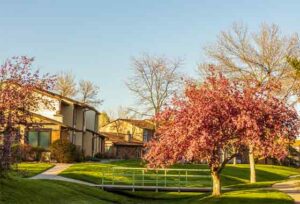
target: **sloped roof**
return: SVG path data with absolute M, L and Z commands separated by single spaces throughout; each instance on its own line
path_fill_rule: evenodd
M 125 138 L 126 134 L 115 133 L 109 132 L 100 132 L 100 136 L 101 135 L 105 137 L 114 144 L 116 145 L 120 145 L 135 146 L 143 146 L 143 142 L 140 141 L 132 138 L 130 142 L 125 140 Z
M 119 118 L 121 119 L 116 119 L 116 120 L 109 123 L 109 124 L 113 123 L 117 121 L 122 121 L 127 122 L 137 127 L 144 129 L 154 130 L 155 128 L 155 127 L 154 123 L 149 120 L 145 120 L 131 119 L 125 119 Z
M 88 108 L 95 111 L 95 112 L 99 113 L 99 111 L 94 107 L 89 105 L 76 100 L 68 97 L 66 97 L 51 91 L 39 89 L 37 89 L 39 92 L 47 94 L 49 96 L 51 96 L 59 99 L 65 102 L 66 103 L 72 103 L 79 106 L 86 108 Z

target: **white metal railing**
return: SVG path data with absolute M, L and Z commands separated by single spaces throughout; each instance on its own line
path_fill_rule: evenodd
M 211 178 L 209 169 L 177 169 L 169 168 L 159 169 L 143 168 L 121 167 L 112 167 L 110 168 L 103 168 L 101 172 L 102 174 L 101 178 L 101 182 L 102 186 L 107 185 L 125 185 L 132 186 L 132 191 L 136 187 L 144 186 L 161 187 L 167 187 L 169 186 L 181 188 L 184 187 L 204 187 L 211 186 Z

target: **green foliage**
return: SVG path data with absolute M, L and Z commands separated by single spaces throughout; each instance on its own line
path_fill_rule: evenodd
M 57 162 L 66 163 L 78 162 L 83 160 L 84 156 L 82 150 L 78 147 L 70 142 L 69 140 L 65 139 L 61 139 L 54 142 L 53 142 L 50 148 L 51 153 L 51 157 L 57 161 Z

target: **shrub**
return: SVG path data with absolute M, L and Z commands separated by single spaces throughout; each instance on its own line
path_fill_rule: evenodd
M 93 156 L 96 158 L 101 159 L 111 159 L 115 158 L 112 152 L 108 152 L 100 153 L 101 152 L 97 153 Z
M 48 152 L 49 150 L 44 149 L 46 148 L 38 147 L 31 147 L 31 151 L 30 151 L 32 159 L 33 157 L 35 161 L 42 161 L 43 157 L 42 159 L 42 156 L 44 152 Z
M 15 162 L 22 161 L 26 161 L 30 160 L 30 157 L 32 153 L 32 149 L 31 145 L 27 144 L 15 144 L 13 145 L 12 146 L 12 157 L 14 158 Z
M 84 156 L 82 150 L 78 147 L 70 142 L 69 140 L 65 139 L 61 139 L 54 142 L 53 142 L 50 148 L 51 153 L 51 157 L 57 161 L 57 162 L 66 163 L 78 162 L 83 160 Z
M 49 150 L 44 149 L 46 148 L 38 147 L 32 147 L 31 145 L 27 144 L 15 144 L 13 145 L 12 146 L 12 157 L 14 160 L 14 162 L 25 161 L 47 161 L 47 159 L 45 155 L 49 154 Z M 49 159 L 48 160 L 49 162 Z

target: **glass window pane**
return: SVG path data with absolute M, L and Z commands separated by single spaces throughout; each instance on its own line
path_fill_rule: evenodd
M 28 134 L 28 143 L 32 146 L 38 146 L 38 132 L 33 131 L 29 131 Z
M 50 145 L 50 132 L 48 131 L 41 131 L 39 134 L 39 146 L 44 148 L 48 148 Z

